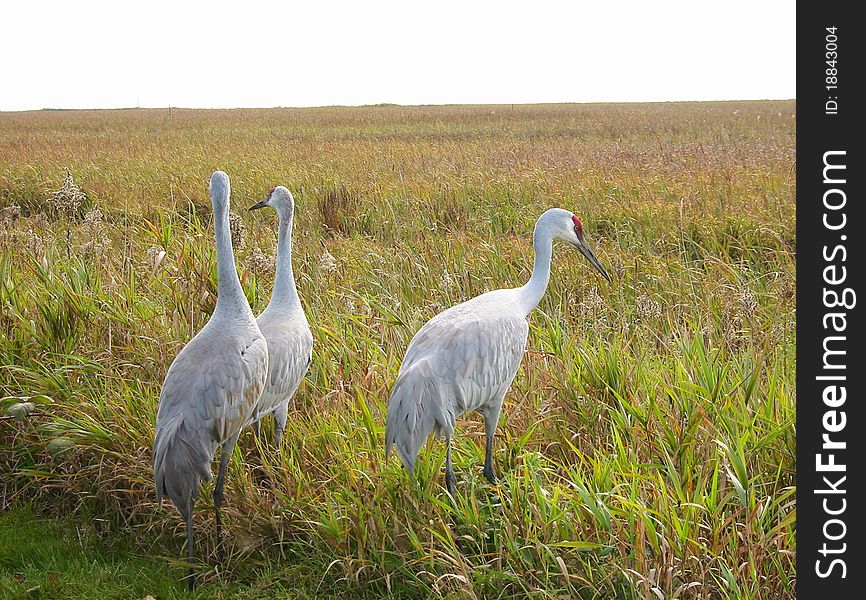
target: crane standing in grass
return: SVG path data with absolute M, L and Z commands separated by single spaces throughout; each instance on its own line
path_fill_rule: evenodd
M 213 494 L 215 508 L 218 546 L 222 549 L 222 529 L 220 512 L 226 467 L 240 433 L 252 414 L 264 386 L 268 367 L 268 348 L 241 287 L 235 266 L 229 222 L 230 183 L 226 173 L 218 171 L 211 176 L 210 189 L 213 204 L 218 272 L 218 294 L 215 310 L 209 321 L 178 354 L 168 370 L 159 399 L 153 459 L 158 500 L 166 493 L 186 520 L 189 559 L 193 560 L 193 511 L 201 480 L 212 480 L 211 464 L 217 448 L 221 446 L 220 467 Z M 194 569 L 190 563 L 188 578 L 189 589 L 194 587 Z
M 279 217 L 275 280 L 271 299 L 267 307 L 256 319 L 268 345 L 269 363 L 265 388 L 250 419 L 258 434 L 260 421 L 266 415 L 273 414 L 276 422 L 275 433 L 275 445 L 279 448 L 287 420 L 288 404 L 300 384 L 312 361 L 313 338 L 299 298 L 293 275 L 292 262 L 292 234 L 294 207 L 294 201 L 289 189 L 278 185 L 269 193 L 268 197 L 251 207 L 250 211 L 268 207 L 274 208 Z
M 446 438 L 446 488 L 453 497 L 456 483 L 451 460 L 451 438 L 454 432 L 456 417 L 465 412 L 476 410 L 484 416 L 486 435 L 485 476 L 491 483 L 496 480 L 492 462 L 493 441 L 504 397 L 516 374 L 525 351 L 528 334 L 527 316 L 541 300 L 549 282 L 553 240 L 560 239 L 577 248 L 606 279 L 611 279 L 585 241 L 582 223 L 572 212 L 555 207 L 543 213 L 536 223 L 533 239 L 535 258 L 531 279 L 521 287 L 488 292 L 444 311 L 430 320 L 419 330 L 410 343 L 391 394 L 386 419 L 386 456 L 395 445 L 407 470 L 412 474 L 418 453 L 431 431 Z

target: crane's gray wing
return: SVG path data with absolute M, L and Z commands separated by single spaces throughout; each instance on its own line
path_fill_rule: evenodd
M 312 350 L 313 338 L 308 326 L 304 323 L 287 323 L 262 325 L 262 331 L 268 342 L 269 363 L 266 384 L 250 423 L 264 415 L 274 411 L 277 407 L 288 402 L 297 389 L 308 370 L 312 360 Z
M 181 414 L 188 429 L 221 443 L 239 430 L 248 415 L 253 409 L 264 386 L 268 361 L 267 345 L 263 337 L 256 336 L 245 344 L 225 342 L 220 345 L 200 344 L 189 353 L 181 352 L 168 371 L 159 402 L 157 425 Z
M 487 402 L 501 398 L 514 379 L 524 353 L 528 334 L 528 326 L 525 318 L 505 313 L 489 315 L 463 314 L 449 315 L 447 311 L 428 322 L 416 335 L 411 342 L 390 398 L 386 423 L 386 454 L 395 444 L 405 465 L 411 471 L 420 448 L 434 429 L 451 436 L 456 416 L 468 410 L 482 409 Z
M 416 334 L 410 344 L 403 365 L 411 364 L 424 356 L 433 362 L 436 374 L 442 381 L 463 387 L 470 385 L 486 388 L 494 388 L 512 382 L 525 352 L 529 329 L 525 318 L 506 313 L 489 315 L 460 314 L 451 319 L 446 311 L 429 322 Z
M 266 386 L 272 393 L 286 397 L 294 393 L 308 369 L 312 359 L 312 336 L 308 327 L 304 328 L 296 327 L 282 335 L 266 336 L 269 341 L 269 356 L 272 361 L 270 364 Z
M 160 395 L 157 416 L 153 463 L 156 475 L 158 497 L 166 490 L 178 506 L 176 496 L 185 498 L 197 490 L 199 479 L 211 479 L 210 463 L 217 446 L 239 432 L 255 405 L 264 386 L 267 369 L 268 354 L 265 339 L 259 335 L 244 342 L 225 341 L 220 344 L 209 344 L 207 338 L 195 339 L 180 352 L 169 369 Z

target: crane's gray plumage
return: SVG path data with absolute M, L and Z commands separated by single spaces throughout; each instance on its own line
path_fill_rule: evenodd
M 513 311 L 501 310 L 509 301 L 507 294 L 493 292 L 457 306 L 434 317 L 413 337 L 392 392 L 387 417 L 387 445 L 395 445 L 406 468 L 412 472 L 417 454 L 431 432 L 450 438 L 454 432 L 456 416 L 477 409 L 493 423 L 497 422 L 502 398 L 514 379 L 523 356 L 528 335 L 528 325 L 525 317 L 513 316 Z M 489 311 L 489 318 L 480 317 L 479 311 Z
M 386 454 L 395 446 L 407 471 L 413 472 L 417 455 L 431 432 L 447 438 L 446 482 L 449 493 L 454 494 L 455 484 L 450 455 L 450 440 L 454 432 L 456 417 L 465 412 L 478 411 L 484 416 L 487 439 L 484 474 L 491 481 L 496 480 L 492 465 L 492 444 L 504 397 L 516 374 L 525 351 L 528 334 L 527 316 L 541 299 L 549 281 L 553 239 L 561 239 L 576 247 L 609 280 L 607 274 L 585 242 L 581 223 L 571 212 L 561 209 L 549 209 L 538 219 L 534 235 L 535 263 L 531 279 L 523 287 L 491 291 L 446 310 L 428 321 L 415 335 L 409 345 L 390 397 L 386 420 Z
M 278 448 L 285 428 L 289 402 L 299 386 L 311 363 L 313 338 L 298 295 L 293 275 L 292 264 L 291 244 L 294 208 L 294 200 L 288 189 L 278 185 L 269 193 L 268 197 L 250 208 L 254 210 L 270 206 L 277 211 L 279 218 L 275 282 L 270 302 L 257 319 L 261 331 L 267 341 L 269 356 L 269 365 L 266 384 L 249 422 L 257 426 L 265 415 L 274 414 L 276 422 L 275 442 Z
M 210 187 L 214 212 L 218 268 L 218 296 L 215 310 L 208 322 L 179 353 L 168 370 L 159 399 L 153 457 L 157 497 L 168 495 L 186 520 L 189 557 L 193 556 L 192 515 L 201 480 L 212 480 L 211 463 L 217 448 L 222 447 L 220 469 L 214 491 L 218 538 L 221 538 L 220 510 L 225 469 L 239 434 L 253 412 L 264 385 L 268 366 L 268 349 L 241 287 L 235 267 L 228 218 L 230 189 L 228 175 L 218 171 L 212 175 Z M 193 586 L 191 566 L 188 585 Z

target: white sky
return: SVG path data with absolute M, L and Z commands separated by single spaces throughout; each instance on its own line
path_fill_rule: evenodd
M 6 0 L 0 10 L 0 110 L 137 106 L 240 107 L 351 105 L 387 102 L 406 104 L 630 101 L 789 98 L 795 97 L 795 0 L 665 1 L 456 1 L 448 0 L 263 2 L 248 0 L 229 3 L 189 1 Z

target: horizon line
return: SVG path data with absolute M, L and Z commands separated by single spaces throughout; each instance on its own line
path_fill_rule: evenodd
M 58 107 L 45 107 L 29 109 L 0 109 L 0 113 L 51 112 L 143 110 L 246 110 L 303 109 L 343 108 L 389 108 L 393 107 L 406 108 L 473 106 L 524 106 L 571 105 L 628 104 L 646 104 L 756 102 L 785 101 L 796 101 L 796 97 L 788 98 L 763 98 L 717 99 L 640 100 L 618 101 L 551 101 L 529 102 L 449 103 L 409 104 L 386 102 L 359 104 L 330 104 L 303 106 L 284 105 L 219 107 L 167 105 L 147 106 L 91 107 L 74 108 Z

